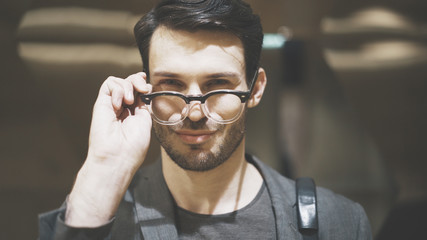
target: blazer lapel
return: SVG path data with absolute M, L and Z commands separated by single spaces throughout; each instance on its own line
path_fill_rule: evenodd
M 161 160 L 159 159 L 150 166 L 142 168 L 136 180 L 133 193 L 135 201 L 136 221 L 139 223 L 144 239 L 178 239 L 177 230 L 175 226 L 175 209 L 173 199 L 167 187 L 162 173 Z
M 285 178 L 255 157 L 247 154 L 246 157 L 247 161 L 253 164 L 260 172 L 263 177 L 266 186 L 269 192 L 275 216 L 276 228 L 276 233 L 277 239 L 296 239 L 294 240 L 302 239 L 298 229 L 296 213 L 296 203 L 295 188 L 293 182 Z

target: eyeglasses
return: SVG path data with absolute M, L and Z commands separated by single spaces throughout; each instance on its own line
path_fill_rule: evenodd
M 250 90 L 246 91 L 226 90 L 218 90 L 212 91 L 200 96 L 187 96 L 178 92 L 170 91 L 164 91 L 141 95 L 141 98 L 148 108 L 154 120 L 159 123 L 165 125 L 174 125 L 184 120 L 188 115 L 193 104 L 190 104 L 195 101 L 200 102 L 203 113 L 210 119 L 218 123 L 227 124 L 234 122 L 240 117 L 244 109 L 244 105 L 251 95 L 258 75 L 258 70 L 254 75 L 251 85 Z

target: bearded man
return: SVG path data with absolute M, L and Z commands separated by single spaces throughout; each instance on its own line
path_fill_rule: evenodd
M 40 220 L 40 239 L 277 239 L 302 239 L 303 235 L 298 229 L 295 190 L 294 182 L 282 176 L 252 156 L 245 154 L 245 112 L 259 104 L 267 82 L 266 73 L 259 65 L 263 36 L 260 20 L 252 11 L 249 5 L 239 0 L 164 0 L 144 16 L 135 26 L 135 36 L 143 61 L 143 72 L 131 75 L 125 79 L 110 76 L 102 85 L 94 107 L 87 159 L 78 174 L 74 186 L 65 203 L 60 209 L 41 215 Z M 317 201 L 320 239 L 371 239 L 369 222 L 361 206 L 351 201 L 322 188 L 317 188 Z M 161 146 L 161 159 L 146 167 L 142 167 L 150 141 L 150 134 L 152 126 Z

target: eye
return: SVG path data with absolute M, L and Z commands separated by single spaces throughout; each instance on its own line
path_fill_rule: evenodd
M 182 87 L 183 85 L 184 84 L 180 81 L 175 79 L 163 79 L 159 81 L 158 85 L 161 85 L 175 87 Z
M 186 84 L 180 80 L 172 78 L 167 78 L 163 79 L 159 79 L 156 84 L 153 85 L 153 90 L 160 91 L 182 91 L 185 87 L 186 89 Z
M 213 80 L 209 80 L 206 85 L 209 89 L 227 88 L 230 86 L 231 82 L 229 80 L 225 79 L 211 79 Z
M 184 83 L 181 81 L 177 79 L 173 78 L 165 78 L 161 79 L 158 79 L 153 85 L 153 91 L 175 91 L 179 92 L 181 91 L 186 87 Z

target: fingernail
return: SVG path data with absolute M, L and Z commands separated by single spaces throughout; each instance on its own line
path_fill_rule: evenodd
M 143 72 L 138 72 L 140 73 L 136 73 L 143 78 L 147 75 Z

